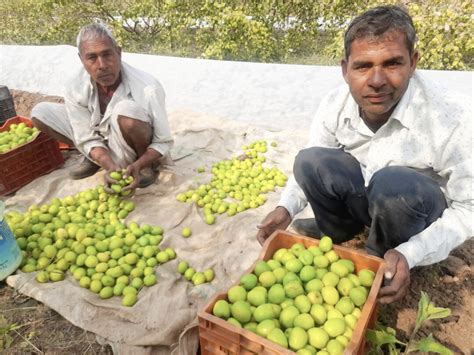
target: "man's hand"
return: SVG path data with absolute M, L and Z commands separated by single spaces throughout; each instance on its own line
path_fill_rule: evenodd
M 141 165 L 136 161 L 128 166 L 124 174 L 124 177 L 132 176 L 134 179 L 132 183 L 124 188 L 123 191 L 130 190 L 134 190 L 139 186 L 140 178 Z
M 280 229 L 285 230 L 291 222 L 291 218 L 288 211 L 283 207 L 279 206 L 267 215 L 264 219 L 257 227 L 259 230 L 257 234 L 257 239 L 262 246 L 265 241 L 275 230 Z
M 385 253 L 384 258 L 386 263 L 384 277 L 387 284 L 380 289 L 378 297 L 379 297 L 379 303 L 386 304 L 402 299 L 406 293 L 410 283 L 410 272 L 408 264 L 405 257 L 401 253 L 394 249 L 390 249 Z
M 114 179 L 110 176 L 110 173 L 115 171 L 119 171 L 120 169 L 117 165 L 113 164 L 110 164 L 107 170 L 104 167 L 104 170 L 106 170 L 104 176 L 104 188 L 106 192 L 110 193 L 114 193 L 114 191 L 109 187 L 113 184 L 118 184 L 118 181 Z

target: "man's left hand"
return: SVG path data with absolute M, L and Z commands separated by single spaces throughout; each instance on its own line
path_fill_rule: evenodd
M 394 249 L 390 249 L 385 253 L 384 258 L 386 263 L 384 276 L 387 284 L 380 289 L 378 297 L 380 303 L 385 304 L 391 303 L 402 299 L 405 295 L 410 284 L 410 272 L 408 264 L 405 257 L 401 253 Z
M 134 190 L 139 186 L 141 166 L 135 162 L 127 166 L 126 170 L 124 174 L 124 177 L 132 176 L 134 178 L 132 183 L 131 184 L 124 187 L 123 191 L 130 190 Z

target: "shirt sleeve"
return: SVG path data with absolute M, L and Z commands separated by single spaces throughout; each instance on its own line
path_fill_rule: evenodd
M 337 112 L 334 111 L 335 103 L 330 104 L 333 100 L 333 95 L 329 93 L 321 102 L 316 113 L 311 125 L 310 132 L 310 136 L 306 148 L 317 146 L 319 147 L 336 148 L 340 146 L 335 135 L 335 127 L 337 120 Z M 286 187 L 282 193 L 280 200 L 277 206 L 283 206 L 289 213 L 291 218 L 293 219 L 295 215 L 302 211 L 308 203 L 305 195 L 293 176 L 292 175 L 289 179 Z
M 91 114 L 87 107 L 82 106 L 68 95 L 65 96 L 65 103 L 66 111 L 73 130 L 74 142 L 78 150 L 89 156 L 91 149 L 95 147 L 101 147 L 108 149 L 101 136 L 90 127 L 91 121 Z
M 147 87 L 145 90 L 145 94 L 147 98 L 148 106 L 148 111 L 152 117 L 153 127 L 153 136 L 149 148 L 153 149 L 164 156 L 169 152 L 173 145 L 173 141 L 165 107 L 165 94 L 163 88 L 159 85 Z
M 454 248 L 460 245 L 474 234 L 473 217 L 474 206 L 473 197 L 473 190 L 474 184 L 471 153 L 472 145 L 472 127 L 458 127 L 449 140 L 440 156 L 440 163 L 444 168 L 438 173 L 448 177 L 445 195 L 450 202 L 447 209 L 443 213 L 441 217 L 420 233 L 414 236 L 404 243 L 394 248 L 404 255 L 410 268 L 420 265 L 428 265 L 444 260 Z

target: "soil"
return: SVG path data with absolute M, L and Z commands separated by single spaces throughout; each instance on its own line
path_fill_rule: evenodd
M 406 342 L 415 323 L 417 307 L 421 291 L 425 291 L 436 306 L 450 308 L 452 313 L 449 317 L 431 321 L 420 330 L 420 336 L 426 336 L 432 332 L 434 338 L 457 354 L 474 354 L 473 319 L 473 305 L 472 301 L 474 240 L 470 239 L 452 252 L 450 256 L 442 262 L 431 266 L 414 268 L 411 273 L 411 284 L 408 293 L 403 300 L 391 305 L 383 305 L 379 307 L 379 322 L 395 329 L 399 340 Z M 7 332 L 11 337 L 12 342 L 6 353 L 11 354 L 25 353 L 68 354 L 112 354 L 111 348 L 98 344 L 94 335 L 74 326 L 51 309 L 31 298 L 18 294 L 3 282 L 0 286 L 0 352 L 5 330 L 15 324 L 21 327 Z M 29 118 L 32 109 L 36 103 L 44 101 L 55 102 L 62 102 L 62 98 L 12 90 L 17 114 Z M 355 248 L 363 248 L 363 237 L 352 241 L 347 244 Z

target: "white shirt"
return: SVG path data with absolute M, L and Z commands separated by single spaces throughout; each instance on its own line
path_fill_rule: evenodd
M 471 102 L 467 98 L 448 96 L 442 90 L 416 73 L 411 79 L 407 89 L 388 121 L 375 133 L 369 129 L 359 115 L 359 108 L 350 93 L 347 84 L 330 92 L 321 102 L 311 127 L 308 147 L 316 146 L 332 148 L 342 148 L 359 161 L 366 187 L 375 172 L 387 166 L 403 166 L 412 168 L 435 179 L 444 193 L 448 206 L 440 218 L 423 231 L 404 243 L 395 248 L 405 256 L 410 268 L 417 265 L 428 265 L 445 259 L 451 250 L 461 244 L 469 237 L 473 235 L 473 192 L 472 139 Z M 292 218 L 308 204 L 303 192 L 292 176 L 277 205 L 286 207 Z
M 79 150 L 89 155 L 91 149 L 95 147 L 107 148 L 104 138 L 108 133 L 113 109 L 116 104 L 124 99 L 133 100 L 148 114 L 153 126 L 152 143 L 148 146 L 165 156 L 169 151 L 173 144 L 165 107 L 165 93 L 160 83 L 151 75 L 122 62 L 121 72 L 122 80 L 112 97 L 103 116 L 101 114 L 97 87 L 83 66 L 72 79 L 68 85 L 65 96 L 66 111 L 73 127 L 75 142 Z

